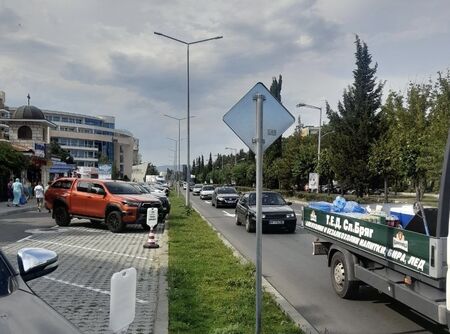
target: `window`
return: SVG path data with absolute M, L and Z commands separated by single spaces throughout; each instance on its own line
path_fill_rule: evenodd
M 89 192 L 89 190 L 91 187 L 93 185 L 88 182 L 80 181 L 82 182 L 78 182 L 77 187 L 77 191 L 82 192 Z
M 26 126 L 21 126 L 18 130 L 18 139 L 31 140 L 32 138 L 32 131 L 30 127 Z
M 70 189 L 72 185 L 72 181 L 70 180 L 61 180 L 54 182 L 51 186 L 51 188 L 57 188 L 66 189 Z

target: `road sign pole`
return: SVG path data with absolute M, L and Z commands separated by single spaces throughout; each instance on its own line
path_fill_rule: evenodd
M 256 102 L 256 139 L 255 137 L 256 145 L 256 323 L 255 330 L 256 334 L 261 333 L 262 298 L 262 191 L 263 169 L 263 141 L 264 143 L 263 134 L 263 102 L 265 99 L 264 95 L 260 94 L 256 94 L 253 98 Z

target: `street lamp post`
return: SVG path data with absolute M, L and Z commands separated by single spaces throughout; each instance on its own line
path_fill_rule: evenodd
M 322 115 L 322 107 L 316 107 L 318 106 L 309 105 L 304 103 L 300 103 L 295 106 L 297 107 L 305 107 L 313 109 L 319 110 L 320 114 L 319 119 L 319 124 L 318 143 L 318 161 L 317 165 L 320 166 L 320 160 L 321 140 L 321 135 Z M 320 192 L 320 175 L 318 172 L 318 176 L 317 185 L 318 185 L 317 192 Z
M 178 141 L 175 139 L 167 137 L 167 139 L 173 141 L 175 143 L 174 160 L 174 169 L 175 177 L 173 177 L 173 181 L 177 182 L 176 181 L 176 177 L 178 165 L 177 162 L 177 150 L 178 146 L 177 145 Z
M 223 36 L 218 36 L 206 39 L 196 41 L 192 42 L 187 42 L 158 32 L 154 32 L 154 34 L 176 41 L 183 44 L 187 46 L 187 118 L 187 173 L 186 202 L 186 206 L 190 207 L 190 146 L 190 89 L 189 84 L 190 86 L 189 73 L 189 49 L 190 45 L 197 44 L 209 41 L 223 38 Z
M 237 150 L 238 152 L 237 148 L 227 147 L 224 148 L 230 150 L 234 151 L 235 155 L 235 160 L 234 158 L 235 162 L 235 166 L 237 162 Z
M 178 155 L 177 174 L 177 189 L 178 197 L 180 194 L 179 173 L 181 173 L 181 167 L 180 156 L 181 146 L 180 129 L 181 121 L 182 121 L 188 118 L 186 117 L 182 118 L 178 118 L 170 115 L 164 114 L 162 115 L 164 116 L 178 121 Z M 196 116 L 189 116 L 190 118 L 194 118 Z

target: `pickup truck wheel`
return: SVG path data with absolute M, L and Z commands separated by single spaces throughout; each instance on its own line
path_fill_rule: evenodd
M 255 232 L 255 227 L 251 222 L 250 216 L 248 215 L 246 219 L 246 223 L 245 226 L 246 230 L 248 233 L 252 233 Z
M 110 212 L 109 212 L 106 219 L 106 223 L 108 227 L 108 228 L 111 232 L 116 233 L 122 232 L 124 228 L 124 224 L 122 221 L 122 217 L 120 212 L 118 211 L 112 211 Z
M 235 224 L 237 225 L 241 225 L 241 223 L 239 219 L 238 213 L 236 211 L 235 213 Z
M 340 252 L 336 252 L 333 256 L 331 262 L 331 277 L 332 285 L 335 291 L 341 298 L 348 299 L 352 299 L 356 297 L 358 293 L 359 287 L 358 282 L 348 280 L 348 275 L 345 273 L 349 270 L 344 255 Z
M 54 208 L 54 213 L 55 221 L 58 226 L 68 226 L 70 223 L 71 219 L 69 213 L 65 207 L 63 206 L 56 206 L 58 207 Z

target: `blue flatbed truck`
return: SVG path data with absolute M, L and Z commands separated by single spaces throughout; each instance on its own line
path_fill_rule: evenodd
M 450 327 L 450 309 L 447 285 L 447 278 L 449 271 L 450 250 L 447 246 L 449 228 L 450 192 L 450 131 L 449 133 L 445 153 L 440 186 L 438 208 L 421 208 L 405 228 L 391 227 L 385 224 L 347 216 L 343 214 L 328 212 L 307 207 L 303 208 L 303 222 L 305 230 L 318 237 L 313 243 L 313 255 L 327 255 L 332 285 L 336 293 L 343 298 L 351 299 L 357 297 L 360 284 L 366 284 L 401 302 L 436 322 Z

